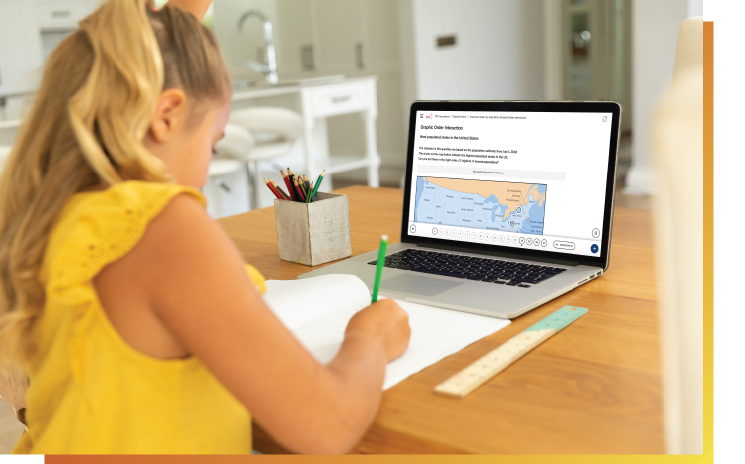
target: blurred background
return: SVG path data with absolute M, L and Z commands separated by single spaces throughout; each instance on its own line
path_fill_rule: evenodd
M 235 80 L 233 104 L 237 134 L 243 135 L 220 149 L 205 192 L 211 201 L 211 212 L 216 218 L 271 204 L 272 195 L 260 179 L 269 177 L 283 185 L 278 169 L 289 167 L 312 178 L 326 168 L 326 189 L 358 184 L 399 187 L 405 166 L 408 108 L 413 100 L 446 99 L 483 100 L 588 100 L 605 99 L 619 101 L 623 107 L 619 170 L 619 204 L 648 208 L 656 186 L 649 152 L 649 126 L 654 108 L 671 80 L 678 28 L 686 17 L 702 15 L 702 0 L 657 0 L 653 2 L 618 0 L 216 0 L 204 20 L 218 38 Z M 0 4 L 0 146 L 10 146 L 39 76 L 38 70 L 55 45 L 95 8 L 98 0 L 3 0 Z

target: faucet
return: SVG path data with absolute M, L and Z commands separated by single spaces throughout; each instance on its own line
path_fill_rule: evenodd
M 246 60 L 246 65 L 257 73 L 266 75 L 266 82 L 270 85 L 276 85 L 278 81 L 276 56 L 274 47 L 272 25 L 268 17 L 258 10 L 249 10 L 241 16 L 238 22 L 237 29 L 238 38 L 242 36 L 242 31 L 244 23 L 252 16 L 257 18 L 262 22 L 263 26 L 266 49 L 266 56 L 267 64 L 263 64 L 252 60 Z

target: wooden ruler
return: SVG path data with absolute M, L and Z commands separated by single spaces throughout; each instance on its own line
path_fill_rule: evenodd
M 481 358 L 444 382 L 435 387 L 435 392 L 441 395 L 458 398 L 463 398 L 479 387 L 537 346 L 588 312 L 587 308 L 565 306 L 510 339 L 505 343 Z

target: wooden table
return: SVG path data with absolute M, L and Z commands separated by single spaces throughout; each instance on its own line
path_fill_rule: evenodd
M 473 344 L 386 391 L 375 422 L 353 451 L 359 453 L 522 453 L 664 453 L 662 370 L 651 210 L 616 208 L 612 240 L 611 263 L 607 274 L 516 319 L 509 326 Z M 461 401 L 433 395 L 433 387 L 542 318 L 565 305 L 588 307 L 589 313 Z M 353 187 L 337 190 L 349 196 L 353 256 L 378 248 L 380 234 L 387 234 L 394 243 L 400 235 L 403 192 L 397 189 Z M 272 207 L 218 220 L 240 249 L 246 261 L 257 267 L 268 279 L 293 279 L 312 268 L 279 260 Z M 254 448 L 264 453 L 283 452 L 260 427 L 254 424 Z

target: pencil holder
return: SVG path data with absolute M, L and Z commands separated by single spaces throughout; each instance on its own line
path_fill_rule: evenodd
M 348 197 L 344 195 L 318 192 L 316 201 L 305 203 L 275 199 L 275 216 L 280 259 L 287 261 L 313 266 L 348 257 L 352 255 Z

